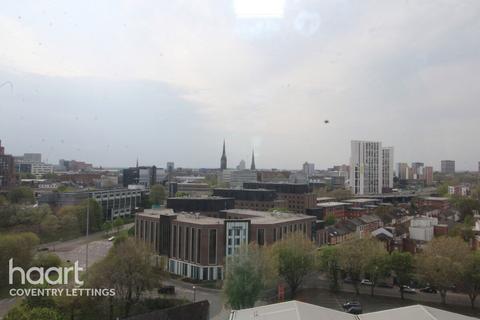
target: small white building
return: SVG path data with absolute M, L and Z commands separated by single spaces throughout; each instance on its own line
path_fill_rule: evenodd
M 432 240 L 434 236 L 434 226 L 438 224 L 438 219 L 434 217 L 416 217 L 410 221 L 410 225 L 409 229 L 410 239 L 421 241 L 425 241 L 427 242 Z

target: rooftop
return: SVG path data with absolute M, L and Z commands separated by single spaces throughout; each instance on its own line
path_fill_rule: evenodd
M 378 202 L 382 201 L 380 199 L 372 198 L 357 198 L 353 199 L 344 200 L 345 202 L 354 203 L 368 203 L 378 201 Z
M 415 305 L 362 314 L 358 315 L 354 315 L 339 311 L 323 307 L 297 301 L 290 301 L 279 303 L 247 309 L 232 311 L 229 320 L 267 320 L 271 319 L 280 320 L 381 320 L 385 319 L 394 320 L 402 320 L 406 319 L 413 320 L 470 320 L 476 318 L 421 305 Z
M 348 205 L 348 203 L 341 202 L 337 202 L 331 201 L 333 202 L 327 202 L 319 203 L 318 202 L 317 207 L 332 207 Z
M 429 196 L 427 197 L 423 197 L 420 199 L 431 201 L 446 201 L 450 199 L 446 197 L 437 197 Z

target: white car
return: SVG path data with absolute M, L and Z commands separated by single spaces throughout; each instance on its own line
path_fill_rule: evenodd
M 362 281 L 361 279 L 361 285 L 372 286 L 373 286 L 373 282 L 367 279 L 363 279 Z
M 404 293 L 408 293 L 415 294 L 416 292 L 416 290 L 408 286 L 404 285 L 403 287 L 403 291 Z

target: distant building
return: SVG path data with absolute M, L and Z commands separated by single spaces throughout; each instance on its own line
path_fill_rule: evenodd
M 285 183 L 254 182 L 250 182 L 242 184 L 245 189 L 261 189 L 274 190 L 277 192 L 279 200 L 285 200 L 287 205 L 287 209 L 292 212 L 301 213 L 305 213 L 307 208 L 316 208 L 316 195 L 312 191 L 312 187 L 307 184 Z
M 448 186 L 448 193 L 449 195 L 462 196 L 466 196 L 470 195 L 470 186 L 466 185 L 455 185 L 453 186 Z
M 231 171 L 229 184 L 231 188 L 239 188 L 243 187 L 243 184 L 247 182 L 256 182 L 257 180 L 257 175 L 255 171 L 249 170 L 234 170 L 236 171 Z
M 245 160 L 241 160 L 239 164 L 236 168 L 238 169 L 236 170 L 245 170 L 246 168 L 246 164 Z
M 170 173 L 174 172 L 175 168 L 174 162 L 167 162 L 166 167 L 168 173 Z
M 251 163 L 250 170 L 255 171 L 256 169 L 255 159 L 254 155 L 254 151 L 252 149 L 252 154 Z
M 230 209 L 234 209 L 234 198 L 218 197 L 171 197 L 167 199 L 166 207 L 173 210 L 175 212 L 202 212 L 213 213 L 218 212 L 221 210 Z
M 421 178 L 423 174 L 424 163 L 420 162 L 412 162 L 411 166 L 413 175 L 412 179 L 421 179 Z
M 455 172 L 455 161 L 453 160 L 442 160 L 441 163 L 441 173 L 450 174 L 456 173 Z
M 12 155 L 5 154 L 5 150 L 3 146 L 1 146 L 1 139 L 0 141 L 0 188 L 9 188 L 15 184 L 15 168 L 14 159 Z
M 351 141 L 350 175 L 350 186 L 352 193 L 361 195 L 366 194 L 378 194 L 382 193 L 383 181 L 383 172 L 382 168 L 383 164 L 383 154 L 381 142 L 363 141 Z
M 277 194 L 275 190 L 257 189 L 237 189 L 217 188 L 213 190 L 213 196 L 226 197 L 235 199 L 234 207 L 238 209 L 247 209 L 261 211 L 267 211 L 271 209 L 278 208 L 287 208 L 286 200 L 279 200 Z
M 400 180 L 405 180 L 409 179 L 409 167 L 407 163 L 398 163 L 397 166 L 397 176 L 399 179 Z
M 54 169 L 54 166 L 49 164 L 41 163 L 32 163 L 31 166 L 31 172 L 32 174 L 37 176 L 47 174 L 53 173 Z
M 382 192 L 391 192 L 391 191 L 393 187 L 394 167 L 394 151 L 393 147 L 386 147 L 382 148 L 382 180 L 383 178 L 382 185 Z
M 287 213 L 278 213 L 240 209 L 232 209 L 222 210 L 214 214 L 208 215 L 201 213 L 191 214 L 183 212 L 173 212 L 173 210 L 165 209 L 161 210 L 146 210 L 142 213 L 137 213 L 135 221 L 135 237 L 151 246 L 160 254 L 168 257 L 168 271 L 174 274 L 198 280 L 213 280 L 224 279 L 226 258 L 232 256 L 243 245 L 254 242 L 261 246 L 271 245 L 294 232 L 300 232 L 310 239 L 314 228 L 315 218 L 310 216 Z
M 227 160 L 225 146 L 225 139 L 223 142 L 223 150 L 221 158 L 220 169 L 223 170 L 227 169 Z
M 313 176 L 315 173 L 315 165 L 312 163 L 305 162 L 303 165 L 302 169 L 304 174 L 308 177 Z
M 423 179 L 425 180 L 425 184 L 428 186 L 434 185 L 433 184 L 433 167 L 429 166 L 427 166 L 423 168 Z
M 88 191 L 68 192 L 54 192 L 41 194 L 38 200 L 39 204 L 47 204 L 57 209 L 67 205 L 78 205 L 88 198 L 97 200 L 96 201 L 101 205 L 103 213 L 103 218 L 106 220 L 110 220 L 114 218 L 131 215 L 135 213 L 135 208 L 144 206 L 148 192 L 146 189 L 139 189 L 113 188 L 111 189 L 105 189 Z
M 81 161 L 59 159 L 58 171 L 87 171 L 92 169 L 94 165 Z
M 149 188 L 156 183 L 157 179 L 156 180 L 157 168 L 154 166 L 149 167 L 147 166 L 140 166 L 138 167 L 134 167 L 128 168 L 123 170 L 123 186 L 126 187 L 129 185 L 134 185 L 139 184 L 143 185 L 147 188 Z
M 32 163 L 41 163 L 42 161 L 42 157 L 41 153 L 24 153 L 23 160 Z

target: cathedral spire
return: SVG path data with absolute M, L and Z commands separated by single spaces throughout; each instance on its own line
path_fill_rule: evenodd
M 225 140 L 224 138 L 223 145 L 223 150 L 221 158 L 221 162 L 220 169 L 223 170 L 227 169 L 227 160 L 225 146 Z
M 252 153 L 251 166 L 250 170 L 256 170 L 255 161 L 254 155 L 254 151 L 252 148 Z

